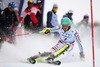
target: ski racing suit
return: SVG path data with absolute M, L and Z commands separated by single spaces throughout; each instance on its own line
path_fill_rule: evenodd
M 83 52 L 83 48 L 81 44 L 81 42 L 79 36 L 77 32 L 74 28 L 70 28 L 69 30 L 65 31 L 63 29 L 59 29 L 53 30 L 55 29 L 52 30 L 51 28 L 50 33 L 56 32 L 59 33 L 60 39 L 56 45 L 51 48 L 51 56 L 48 58 L 56 58 L 57 57 L 66 51 L 71 51 L 73 48 L 75 40 L 77 41 L 79 47 L 80 53 Z

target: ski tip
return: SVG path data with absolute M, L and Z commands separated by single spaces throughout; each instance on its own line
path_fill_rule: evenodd
M 27 59 L 30 63 L 35 64 L 36 62 L 36 60 L 34 59 L 29 58 Z
M 54 61 L 53 63 L 56 65 L 61 65 L 61 61 Z

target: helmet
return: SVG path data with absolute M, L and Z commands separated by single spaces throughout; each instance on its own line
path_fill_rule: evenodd
M 15 7 L 15 3 L 13 2 L 11 2 L 7 5 L 13 7 L 14 8 Z
M 61 24 L 66 24 L 70 25 L 71 24 L 71 20 L 67 17 L 63 17 L 61 20 Z
M 73 11 L 71 10 L 69 10 L 68 13 L 73 13 Z

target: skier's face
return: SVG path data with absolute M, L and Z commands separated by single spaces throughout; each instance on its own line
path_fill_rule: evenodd
M 62 29 L 65 31 L 69 29 L 69 25 L 67 24 L 62 24 Z

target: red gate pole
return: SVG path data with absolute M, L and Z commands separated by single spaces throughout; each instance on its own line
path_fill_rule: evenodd
M 93 9 L 92 4 L 92 0 L 90 0 L 90 6 L 91 18 L 91 25 L 92 37 L 92 55 L 93 67 L 95 67 L 95 59 L 94 46 L 94 29 L 93 16 Z

